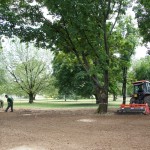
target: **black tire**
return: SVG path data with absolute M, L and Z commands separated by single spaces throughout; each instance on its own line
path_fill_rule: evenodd
M 144 98 L 144 103 L 148 103 L 148 104 L 150 108 L 150 95 L 146 96 Z
M 130 100 L 130 104 L 136 103 L 135 102 L 135 98 L 133 96 Z

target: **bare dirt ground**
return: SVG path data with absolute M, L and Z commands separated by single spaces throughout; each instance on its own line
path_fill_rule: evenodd
M 0 110 L 0 150 L 150 150 L 150 115 L 119 115 L 115 113 L 114 114 L 115 110 L 109 110 L 109 114 L 101 115 L 95 113 L 95 109 L 84 109 L 76 110 L 78 109 L 57 110 L 59 109 L 51 110 L 30 110 L 16 109 L 13 113 L 9 112 L 6 113 Z

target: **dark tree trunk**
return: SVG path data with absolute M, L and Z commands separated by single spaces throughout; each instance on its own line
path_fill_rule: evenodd
M 35 100 L 36 94 L 33 95 L 33 100 Z
M 98 95 L 99 103 L 100 101 L 97 111 L 99 113 L 107 113 L 108 105 L 108 93 L 106 89 L 104 91 L 100 91 Z
M 123 70 L 123 81 L 122 90 L 123 100 L 123 104 L 126 104 L 126 90 L 127 76 L 127 67 L 124 67 Z
M 99 104 L 100 103 L 100 99 L 98 98 L 97 94 L 95 94 L 96 102 L 96 104 Z
M 64 95 L 64 99 L 66 103 L 66 95 Z
M 33 93 L 29 93 L 29 103 L 33 103 L 33 101 L 35 98 L 35 97 Z
M 106 103 L 100 103 L 98 109 L 97 108 L 97 113 L 98 113 L 102 114 L 107 113 L 108 109 L 108 104 Z
M 99 113 L 107 113 L 108 101 L 108 91 L 106 87 L 103 87 L 103 89 L 99 88 L 101 87 L 96 86 L 95 91 L 96 104 L 99 104 L 97 111 Z
M 117 96 L 114 92 L 113 94 L 113 101 L 116 101 L 117 97 Z
M 97 88 L 94 95 L 95 95 L 96 103 L 97 104 L 99 104 L 101 101 L 99 94 L 100 94 L 100 90 L 97 86 Z
M 101 102 L 101 89 L 96 83 L 94 89 L 95 87 L 95 93 L 94 93 L 96 100 L 96 104 L 102 103 Z
M 97 110 L 98 113 L 107 113 L 108 107 L 108 93 L 109 79 L 109 74 L 108 70 L 105 70 L 104 75 L 104 84 L 103 88 L 100 92 L 100 97 L 99 98 L 101 102 L 100 104 L 99 102 L 99 106 Z M 109 63 L 108 59 L 107 61 L 106 61 L 108 65 Z

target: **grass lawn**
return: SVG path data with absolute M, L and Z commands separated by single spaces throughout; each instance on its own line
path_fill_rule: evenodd
M 14 108 L 27 108 L 31 109 L 34 108 L 39 109 L 37 108 L 41 109 L 40 108 L 44 109 L 45 107 L 45 109 L 52 108 L 97 108 L 98 106 L 99 105 L 95 104 L 95 99 L 89 99 L 73 100 L 66 100 L 68 101 L 61 100 L 47 99 L 43 99 L 35 100 L 34 103 L 30 104 L 29 105 L 28 99 L 15 99 L 14 102 Z M 121 97 L 116 100 L 118 101 L 113 101 L 110 97 L 109 100 L 108 107 L 111 108 L 119 108 L 119 106 L 122 102 L 122 98 Z M 127 100 L 127 104 L 129 99 L 129 97 Z M 5 100 L 5 106 L 7 105 Z

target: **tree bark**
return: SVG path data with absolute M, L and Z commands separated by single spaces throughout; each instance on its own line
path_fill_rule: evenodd
M 35 100 L 36 94 L 33 95 L 33 100 Z
M 116 101 L 117 97 L 117 96 L 114 92 L 113 94 L 113 101 Z
M 124 67 L 123 70 L 123 81 L 122 90 L 123 100 L 123 104 L 126 104 L 126 90 L 127 76 L 127 67 Z
M 108 91 L 105 87 L 102 89 L 97 86 L 95 91 L 96 103 L 97 104 L 99 104 L 97 111 L 97 113 L 107 113 L 107 108 L 108 110 L 107 106 L 108 108 Z
M 98 107 L 97 112 L 101 114 L 103 113 L 107 113 L 108 107 L 108 94 L 106 89 L 103 90 L 105 91 L 101 91 L 99 95 L 99 100 L 100 102 Z
M 35 99 L 34 94 L 32 93 L 27 94 L 29 95 L 29 103 L 32 104 L 34 99 Z
M 102 114 L 107 113 L 108 109 L 108 104 L 106 103 L 100 103 L 98 109 L 97 108 L 97 113 Z

